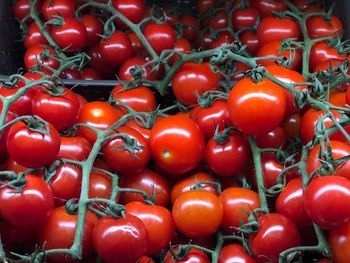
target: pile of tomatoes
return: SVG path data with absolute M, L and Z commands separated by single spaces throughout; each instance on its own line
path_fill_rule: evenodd
M 16 0 L 11 9 L 24 30 L 24 64 L 26 72 L 10 76 L 9 81 L 1 84 L 0 195 L 0 260 L 7 262 L 103 262 L 110 263 L 181 262 L 258 263 L 277 262 L 328 262 L 345 263 L 350 261 L 350 124 L 349 114 L 350 94 L 348 68 L 348 42 L 342 40 L 343 26 L 339 18 L 326 9 L 322 1 L 234 0 L 198 0 L 188 14 L 179 6 L 148 7 L 143 0 L 80 1 L 62 0 Z M 111 91 L 109 101 L 86 98 L 64 85 L 64 79 L 102 80 L 114 79 L 116 84 Z

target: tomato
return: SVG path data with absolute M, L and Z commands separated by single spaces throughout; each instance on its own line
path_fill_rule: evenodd
M 195 17 L 193 16 L 188 15 L 184 15 L 180 17 L 180 22 L 182 25 L 183 37 L 189 41 L 189 42 L 193 42 L 195 40 L 196 36 L 196 27 L 197 21 Z
M 36 96 L 33 98 L 32 105 L 32 109 L 33 115 L 36 115 L 42 118 L 52 124 L 57 130 L 62 131 L 67 129 L 71 127 L 76 121 L 77 116 L 79 112 L 79 104 L 78 100 L 76 96 L 73 92 L 66 88 L 64 88 L 59 94 L 51 95 L 46 92 L 38 92 Z
M 350 223 L 346 223 L 346 224 L 340 226 L 331 231 L 329 235 L 328 241 L 331 249 L 334 262 L 339 263 L 346 263 L 350 257 L 349 249 L 350 243 Z M 323 262 L 325 263 L 329 263 L 332 261 L 326 261 L 328 262 Z
M 294 59 L 293 60 L 291 64 L 291 69 L 296 71 L 300 68 L 301 62 L 301 53 L 299 49 L 295 51 L 292 51 L 287 49 L 282 52 L 281 48 L 281 41 L 277 40 L 265 44 L 260 46 L 260 47 L 257 52 L 256 56 L 258 57 L 273 56 L 280 58 Z M 275 65 L 275 60 L 273 59 L 264 59 L 257 62 L 263 66 Z
M 188 176 L 183 179 L 179 181 L 174 185 L 173 186 L 171 190 L 171 203 L 173 204 L 178 197 L 184 193 L 192 190 L 194 188 L 193 187 L 197 186 L 197 183 L 200 183 L 203 188 L 202 190 L 213 192 L 215 194 L 217 194 L 217 188 L 213 183 L 215 183 L 215 180 L 213 176 L 206 172 L 198 172 L 190 176 Z M 206 184 L 206 182 L 212 182 L 210 183 L 212 184 Z
M 204 137 L 200 129 L 196 123 L 190 119 L 179 116 L 168 116 L 161 119 L 157 120 L 151 131 L 150 144 L 152 155 L 157 165 L 163 170 L 172 174 L 179 174 L 188 172 L 195 168 L 199 163 L 204 152 L 205 142 Z
M 62 206 L 54 209 L 49 217 L 41 226 L 39 232 L 38 239 L 39 243 L 43 248 L 47 250 L 52 249 L 61 249 L 70 248 L 73 242 L 77 223 L 78 215 L 76 214 L 71 214 L 67 213 L 66 208 Z M 98 219 L 96 215 L 89 211 L 88 210 L 86 217 L 84 225 L 82 245 L 82 253 L 83 259 L 93 254 L 94 251 L 92 241 L 92 233 L 94 226 L 98 223 Z M 53 255 L 49 255 L 50 262 L 61 263 L 69 263 L 76 262 L 76 260 L 73 260 L 70 256 L 61 254 L 57 254 Z
M 201 37 L 201 34 L 199 32 L 197 33 L 195 41 L 197 47 L 201 47 L 205 49 L 210 49 L 210 47 L 212 43 L 214 40 L 210 33 L 211 32 L 205 31 Z
M 81 79 L 81 75 L 78 69 L 72 68 L 66 68 L 68 69 L 64 69 L 59 76 L 62 79 L 77 80 Z
M 330 18 L 325 19 L 324 17 L 320 16 L 312 16 L 308 18 L 306 24 L 310 38 L 316 38 L 332 36 L 340 36 L 343 32 L 343 27 L 342 23 L 338 17 L 334 15 L 332 15 L 328 17 Z
M 44 166 L 52 164 L 56 160 L 60 145 L 60 137 L 58 132 L 51 123 L 47 123 L 47 128 L 43 127 L 43 128 L 47 134 L 43 134 L 43 133 L 35 130 L 35 127 L 30 127 L 36 124 L 30 124 L 26 125 L 22 122 L 17 122 L 11 126 L 8 134 L 7 141 L 7 148 L 10 156 L 19 164 L 25 166 L 29 168 L 40 168 Z
M 269 16 L 273 13 L 271 12 L 281 12 L 287 10 L 287 5 L 284 1 L 274 0 L 254 0 L 256 1 L 252 1 L 253 6 L 257 8 L 258 8 L 259 12 L 261 16 Z
M 310 220 L 306 213 L 303 203 L 303 198 L 304 194 L 303 185 L 301 178 L 294 178 L 289 182 L 278 196 L 276 203 L 276 212 L 285 216 L 292 220 L 298 227 L 304 227 L 311 224 Z
M 121 84 L 113 88 L 111 95 L 114 100 L 118 100 L 115 105 L 123 108 L 123 103 L 130 107 L 137 112 L 148 112 L 156 110 L 157 105 L 155 96 L 152 91 L 148 88 L 144 86 L 139 86 L 131 89 L 123 90 L 124 86 L 125 85 Z M 117 102 L 121 101 L 122 103 Z
M 0 189 L 0 212 L 1 216 L 7 223 L 20 228 L 36 228 L 43 224 L 47 219 L 53 208 L 54 204 L 52 192 L 50 188 L 44 180 L 35 175 L 26 174 L 24 177 L 25 179 L 25 184 L 22 189 L 16 189 L 9 186 L 2 186 Z
M 278 127 L 268 133 L 263 135 L 260 135 L 255 138 L 257 146 L 260 148 L 273 148 L 277 149 L 282 147 L 285 145 L 286 141 L 286 136 L 284 130 L 280 127 Z
M 256 263 L 256 260 L 249 255 L 245 250 L 242 245 L 238 244 L 230 244 L 223 246 L 220 251 L 219 256 L 218 263 L 246 263 Z
M 59 67 L 59 61 L 51 56 L 55 56 L 55 52 L 54 51 L 51 47 L 43 45 L 35 45 L 27 49 L 24 56 L 24 63 L 27 70 L 32 69 L 36 67 L 38 63 L 42 64 L 43 66 L 38 65 L 38 69 L 44 73 L 50 74 L 53 72 L 45 67 L 49 67 L 53 69 L 58 69 Z M 48 53 L 50 57 L 47 56 Z
M 223 142 L 219 142 L 215 140 L 215 137 L 212 137 L 208 142 L 206 146 L 205 158 L 208 166 L 215 174 L 222 176 L 235 176 L 244 169 L 246 165 L 250 160 L 250 149 L 249 145 L 247 141 L 242 135 L 232 132 L 228 136 L 227 140 Z
M 47 21 L 53 18 L 58 15 L 64 18 L 69 18 L 74 16 L 75 10 L 75 6 L 74 1 L 68 0 L 44 0 L 44 1 L 42 5 L 42 13 L 46 21 Z
M 12 8 L 12 12 L 16 18 L 20 21 L 24 19 L 25 17 L 29 15 L 30 11 L 30 5 L 29 0 L 16 0 L 13 5 Z M 37 0 L 36 5 L 36 9 L 39 10 L 40 10 L 41 6 L 41 2 Z M 25 21 L 28 22 L 33 21 L 30 19 L 28 20 Z
M 121 127 L 116 130 L 116 133 L 121 135 L 110 140 L 105 143 L 102 148 L 103 153 L 104 157 L 107 162 L 115 171 L 121 175 L 125 175 L 134 174 L 139 172 L 145 168 L 149 161 L 151 155 L 149 146 L 147 142 L 140 133 L 133 129 L 128 127 Z
M 350 181 L 344 177 L 338 176 L 324 176 L 313 179 L 306 189 L 304 195 L 304 204 L 305 210 L 310 219 L 321 227 L 328 229 L 333 229 L 350 221 L 350 212 L 347 208 L 350 201 Z
M 88 157 L 92 148 L 92 146 L 85 138 L 78 136 L 74 136 L 72 137 L 61 137 L 61 140 L 59 152 L 57 157 L 58 159 L 63 158 L 75 160 L 80 161 L 86 160 Z
M 94 69 L 98 71 L 99 73 L 108 78 L 115 75 L 115 68 L 110 66 L 111 65 L 107 64 L 103 57 L 102 58 L 100 47 L 99 49 L 99 45 L 97 45 L 92 47 L 87 51 L 87 55 L 91 58 L 90 59 L 87 65 Z
M 196 94 L 201 96 L 205 92 L 211 90 L 215 90 L 219 89 L 219 80 L 217 75 L 211 71 L 208 64 L 199 64 L 190 69 L 182 68 L 173 78 L 172 89 L 177 100 L 182 103 L 186 105 L 190 105 L 197 104 L 197 98 Z
M 248 189 L 236 187 L 229 187 L 222 192 L 219 196 L 223 206 L 223 219 L 221 223 L 222 227 L 229 233 L 236 232 L 235 228 L 239 227 L 243 224 L 247 223 L 248 219 L 246 213 L 251 214 L 254 209 L 260 208 L 260 202 L 258 194 L 254 191 Z
M 223 218 L 223 206 L 219 198 L 212 192 L 201 190 L 194 190 L 192 191 L 186 192 L 179 196 L 175 201 L 172 208 L 173 219 L 177 228 L 188 237 L 196 238 L 197 237 L 205 237 L 217 231 Z
M 120 186 L 124 188 L 130 188 L 144 191 L 151 197 L 154 190 L 155 195 L 155 199 L 154 201 L 155 205 L 163 206 L 166 207 L 169 202 L 170 198 L 170 186 L 168 182 L 165 177 L 153 171 L 146 169 L 134 175 L 129 175 L 125 177 L 121 177 Z M 144 198 L 138 193 L 126 192 L 121 192 L 121 203 L 125 204 L 129 203 L 133 201 L 137 201 L 144 202 Z
M 166 22 L 162 24 L 158 24 L 151 22 L 145 26 L 144 30 L 144 34 L 147 40 L 157 54 L 159 54 L 164 50 L 172 49 L 174 47 L 176 39 L 176 35 L 175 31 L 171 25 L 167 23 Z
M 265 78 L 263 78 L 261 82 L 255 83 L 248 77 L 240 80 L 233 87 L 229 95 L 228 102 L 228 106 L 232 123 L 242 132 L 247 135 L 254 135 L 265 134 L 276 128 L 281 122 L 285 114 L 286 104 L 285 94 L 281 87 L 270 81 Z
M 97 171 L 92 171 L 90 175 L 89 188 L 89 198 L 102 198 L 109 199 L 111 195 L 112 189 L 112 183 L 111 178 L 107 175 L 101 172 Z
M 102 80 L 103 78 L 101 74 L 96 69 L 90 68 L 84 68 L 80 73 L 82 81 L 83 80 Z
M 139 218 L 144 224 L 149 234 L 148 246 L 146 254 L 149 255 L 154 255 L 158 253 L 163 249 L 167 248 L 174 235 L 175 231 L 175 227 L 172 216 L 171 212 L 167 209 L 161 206 L 154 205 L 147 205 L 141 202 L 131 202 L 125 206 L 127 214 L 133 215 Z
M 36 94 L 37 93 L 35 89 L 32 88 L 28 90 L 12 104 L 11 105 L 9 109 L 12 113 L 14 113 L 19 116 L 27 115 L 31 115 L 32 113 L 32 101 Z M 4 97 L 5 98 L 10 98 L 14 96 L 19 90 L 20 89 L 16 87 L 14 88 L 8 88 L 5 86 L 0 86 L 0 95 Z M 0 102 L 0 105 L 2 105 L 2 102 Z
M 20 165 L 10 157 L 9 156 L 6 160 L 4 170 L 11 171 L 12 171 L 16 173 L 23 172 L 24 172 L 29 168 Z
M 146 139 L 147 143 L 150 143 L 151 128 L 145 127 L 140 121 L 133 119 L 132 119 L 125 123 L 125 126 L 133 129 L 137 131 Z
M 146 256 L 143 256 L 136 262 L 141 263 L 155 263 L 155 261 L 153 259 Z
M 281 125 L 282 129 L 283 129 L 284 133 L 288 139 L 292 139 L 297 137 L 300 133 L 301 118 L 300 114 L 293 114 L 293 115 L 286 117 L 283 121 Z
M 143 58 L 139 57 L 132 57 L 125 61 L 121 66 L 118 72 L 118 77 L 122 80 L 130 80 L 130 81 L 134 80 L 134 78 L 131 73 L 130 71 L 133 67 L 137 66 L 142 67 L 142 72 L 143 78 L 150 80 L 152 79 L 151 68 L 149 67 L 143 67 L 146 62 Z
M 55 203 L 55 207 L 61 206 L 65 204 L 65 202 L 73 198 L 79 198 L 80 194 L 81 187 L 82 173 L 81 168 L 71 164 L 63 164 L 59 167 L 58 167 L 49 183 L 52 190 L 53 195 Z
M 145 49 L 142 42 L 139 38 L 134 32 L 130 32 L 128 35 L 128 36 L 130 40 L 131 41 L 133 54 L 131 55 L 137 57 L 143 53 Z
M 132 47 L 131 42 L 127 35 L 123 32 L 117 30 L 107 39 L 101 41 L 99 46 L 101 55 L 105 62 L 113 66 L 119 66 L 123 64 L 126 60 L 132 56 Z
M 241 8 L 234 10 L 233 14 L 232 15 L 232 23 L 233 29 L 237 31 L 238 30 L 244 28 L 252 28 L 255 24 L 257 20 L 259 17 L 259 13 L 257 9 L 253 7 L 249 8 Z
M 197 0 L 196 3 L 196 8 L 199 14 L 207 12 L 210 8 L 213 8 L 216 2 L 216 0 Z
M 93 242 L 95 250 L 105 263 L 115 263 L 119 262 L 128 263 L 133 263 L 146 253 L 148 245 L 148 234 L 147 229 L 142 221 L 138 218 L 132 215 L 127 214 L 125 217 L 117 219 L 105 217 L 99 220 L 93 231 Z
M 211 17 L 209 20 L 209 26 L 214 29 L 216 30 L 225 29 L 228 25 L 228 15 L 226 11 L 218 11 L 215 16 Z
M 226 31 L 219 33 L 218 37 L 212 42 L 209 45 L 209 49 L 214 49 L 219 47 L 228 45 L 233 43 L 235 40 L 231 33 Z
M 119 118 L 124 114 L 119 111 L 115 109 L 109 104 L 105 102 L 94 101 L 86 104 L 82 107 L 78 117 L 77 123 L 84 123 L 92 126 L 100 130 L 104 130 L 119 120 Z M 86 127 L 80 127 L 77 135 L 86 138 L 92 145 L 96 141 L 97 135 L 94 131 Z
M 255 56 L 259 48 L 260 44 L 258 39 L 256 33 L 249 30 L 246 30 L 241 33 L 240 38 L 241 43 L 246 46 L 246 50 L 252 55 Z
M 46 39 L 41 32 L 39 28 L 35 22 L 34 22 L 29 26 L 27 34 L 24 40 L 23 39 L 23 43 L 26 49 L 27 49 L 32 46 L 39 45 L 48 45 L 48 43 Z M 50 27 L 48 26 L 47 25 L 47 30 L 50 31 Z
M 209 140 L 214 134 L 216 129 L 221 132 L 224 128 L 232 125 L 231 120 L 229 116 L 228 106 L 226 101 L 219 99 L 221 100 L 216 100 L 210 105 L 204 107 L 196 106 L 191 110 L 190 117 L 193 120 L 197 123 L 205 137 L 206 140 Z
M 133 23 L 136 24 L 140 23 L 144 17 L 145 13 L 145 6 L 144 1 L 140 0 L 113 0 L 112 3 L 113 7 L 128 19 Z M 123 25 L 122 21 L 117 20 L 119 25 Z
M 179 260 L 177 259 L 173 256 L 172 255 L 170 251 L 167 252 L 164 259 L 164 263 L 208 263 L 210 262 L 209 258 L 206 253 L 200 250 L 195 248 L 191 248 L 183 259 Z M 176 253 L 179 251 L 178 247 L 176 247 L 172 250 Z
M 30 81 L 34 81 L 41 80 L 43 77 L 42 73 L 39 73 L 27 72 L 23 74 L 23 78 L 24 77 Z M 17 88 L 21 88 L 25 86 L 26 84 L 26 82 L 24 80 L 20 79 L 17 84 L 16 86 Z M 41 85 L 35 85 L 37 86 L 33 86 L 31 89 L 35 90 L 37 92 L 43 89 Z M 49 88 L 49 86 L 44 84 L 42 85 L 46 88 Z M 28 82 L 27 84 L 29 84 Z
M 179 53 L 186 54 L 187 54 L 191 53 L 192 49 L 191 43 L 185 38 L 179 38 L 181 39 L 177 39 L 175 43 L 174 50 Z M 171 65 L 175 64 L 175 63 L 180 57 L 179 55 L 175 54 L 169 58 L 169 64 Z
M 267 261 L 272 262 L 278 262 L 279 254 L 285 250 L 289 248 L 299 246 L 301 242 L 300 234 L 298 229 L 292 221 L 286 217 L 280 214 L 272 213 L 263 215 L 258 218 L 259 226 L 258 232 L 249 236 L 249 243 L 252 253 L 254 257 L 257 261 L 262 263 Z
M 98 18 L 93 15 L 88 14 L 84 14 L 81 19 L 81 21 L 85 27 L 86 31 L 86 41 L 85 45 L 88 47 L 91 47 L 97 44 L 100 40 L 103 33 L 103 27 L 101 23 Z

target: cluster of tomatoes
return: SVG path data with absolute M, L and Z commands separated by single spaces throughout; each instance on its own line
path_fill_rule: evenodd
M 84 1 L 58 0 L 17 0 L 13 5 L 13 13 L 26 30 L 24 64 L 27 72 L 11 76 L 9 82 L 1 85 L 0 147 L 1 165 L 0 210 L 1 258 L 21 262 L 92 262 L 121 263 L 146 262 L 247 262 L 326 262 L 347 263 L 350 258 L 350 145 L 348 109 L 350 102 L 347 44 L 341 41 L 343 26 L 338 17 L 325 11 L 321 1 L 287 1 L 271 0 L 241 1 L 197 0 L 196 15 L 179 15 L 169 7 L 150 8 L 141 0 Z M 116 77 L 120 81 L 111 92 L 109 101 L 88 100 L 62 84 L 62 79 L 98 80 Z M 167 102 L 176 99 L 174 105 Z

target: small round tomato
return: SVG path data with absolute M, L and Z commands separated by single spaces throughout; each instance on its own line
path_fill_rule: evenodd
M 218 37 L 212 42 L 209 45 L 209 49 L 213 49 L 218 48 L 222 46 L 226 46 L 233 43 L 235 39 L 234 38 L 230 32 L 226 31 L 219 33 Z
M 174 257 L 170 251 L 167 251 L 167 252 L 164 259 L 164 263 L 208 263 L 210 262 L 209 258 L 206 253 L 201 250 L 195 248 L 191 248 L 183 259 L 179 260 Z M 180 252 L 177 250 L 179 250 L 177 246 L 173 248 L 173 251 L 176 253 Z
M 263 135 L 260 135 L 255 138 L 257 146 L 260 148 L 273 148 L 277 149 L 284 146 L 286 142 L 286 136 L 284 130 L 280 127 L 278 127 L 268 133 Z
M 251 54 L 249 55 L 255 56 L 260 46 L 259 40 L 258 39 L 256 33 L 249 30 L 246 30 L 242 32 L 240 36 L 240 40 L 242 44 L 242 45 L 246 46 L 247 51 Z
M 197 0 L 196 3 L 196 8 L 199 14 L 205 13 L 206 12 L 211 8 L 213 8 L 216 2 L 216 0 Z
M 348 208 L 348 205 L 350 201 L 350 181 L 344 177 L 336 176 L 324 176 L 313 179 L 306 189 L 304 195 L 304 204 L 305 210 L 310 219 L 321 227 L 328 229 L 333 229 L 350 221 L 350 212 Z
M 88 14 L 84 14 L 81 19 L 81 21 L 85 27 L 86 31 L 86 44 L 85 42 L 86 47 L 91 47 L 97 44 L 100 40 L 103 33 L 103 27 L 101 23 L 97 17 L 93 15 Z
M 253 6 L 257 8 L 258 9 L 261 16 L 263 16 L 263 17 L 272 15 L 272 12 L 281 12 L 287 10 L 287 5 L 284 1 L 274 0 L 254 0 L 256 1 L 252 1 Z
M 259 13 L 257 9 L 253 7 L 249 8 L 241 8 L 234 10 L 233 14 L 232 15 L 232 23 L 233 29 L 237 31 L 238 29 L 247 28 L 252 28 L 255 24 L 257 20 L 259 17 Z
M 242 245 L 238 244 L 229 244 L 222 247 L 219 253 L 219 256 L 218 263 L 246 263 L 256 263 L 256 260 L 249 255 L 245 250 Z
M 280 253 L 289 248 L 299 246 L 301 242 L 300 234 L 298 229 L 292 221 L 286 217 L 280 214 L 272 213 L 263 215 L 258 219 L 259 227 L 258 232 L 249 236 L 249 244 L 253 255 L 256 260 L 260 263 L 264 263 L 268 260 L 270 262 L 278 262 L 279 256 Z
M 105 217 L 99 220 L 93 231 L 93 245 L 98 255 L 107 263 L 118 262 L 129 263 L 133 263 L 146 253 L 148 244 L 148 234 L 147 229 L 142 221 L 138 218 L 128 214 L 124 217 L 116 219 Z
M 28 115 L 32 115 L 32 103 L 33 99 L 37 93 L 37 91 L 33 88 L 32 88 L 28 90 L 21 96 L 10 106 L 9 111 L 19 116 Z M 14 88 L 0 87 L 0 95 L 4 97 L 5 98 L 10 98 L 14 96 L 19 90 L 20 89 L 16 87 Z M 0 102 L 0 106 L 4 103 Z
M 241 224 L 247 223 L 248 219 L 246 213 L 251 214 L 254 209 L 260 208 L 260 202 L 259 198 L 258 193 L 249 189 L 234 187 L 229 187 L 222 192 L 219 196 L 223 206 L 223 219 L 221 223 L 222 227 L 229 233 L 235 232 L 235 228 L 241 227 Z
M 192 238 L 201 237 L 205 237 L 216 232 L 220 225 L 223 218 L 223 206 L 219 198 L 212 192 L 201 190 L 194 190 L 192 191 L 186 192 L 179 196 L 175 201 L 172 208 L 172 212 L 175 224 L 178 229 L 187 236 Z
M 46 221 L 52 210 L 54 205 L 53 194 L 48 184 L 42 179 L 35 175 L 27 174 L 24 176 L 25 182 L 23 188 L 16 189 L 8 186 L 4 186 L 0 188 L 0 213 L 2 218 L 8 223 L 16 227 L 29 229 L 32 228 L 36 229 Z
M 73 242 L 77 223 L 78 215 L 76 214 L 70 214 L 66 211 L 65 207 L 61 206 L 53 210 L 49 217 L 41 226 L 39 230 L 38 241 L 41 246 L 46 250 L 53 249 L 66 249 L 70 248 Z M 94 228 L 98 221 L 98 219 L 96 215 L 89 211 L 88 210 L 86 217 L 84 225 L 82 245 L 82 253 L 83 259 L 93 254 L 94 250 L 92 242 L 92 232 Z M 49 255 L 50 262 L 61 263 L 69 263 L 76 262 L 70 256 L 62 254 L 57 254 L 53 255 Z
M 26 49 L 30 48 L 31 46 L 40 45 L 48 45 L 48 43 L 46 39 L 43 35 L 38 26 L 34 21 L 29 27 L 28 30 L 27 34 L 24 40 L 23 39 L 23 43 Z M 50 29 L 51 28 L 47 27 L 47 30 L 50 31 Z
M 197 20 L 194 16 L 186 15 L 185 15 L 180 17 L 180 22 L 182 25 L 183 37 L 189 41 L 189 42 L 193 42 L 195 40 L 196 36 L 196 28 Z
M 75 6 L 74 1 L 68 0 L 44 0 L 43 4 L 42 5 L 42 13 L 46 21 L 47 21 L 53 18 L 58 15 L 64 18 L 69 18 L 74 16 L 75 10 Z
M 92 171 L 90 175 L 89 186 L 89 198 L 102 198 L 109 199 L 111 195 L 112 189 L 112 183 L 111 178 L 107 175 L 101 172 L 97 171 Z
M 79 70 L 75 68 L 66 68 L 68 69 L 64 69 L 59 76 L 60 78 L 65 79 L 74 80 L 72 79 L 77 80 L 81 79 L 81 75 Z
M 61 140 L 59 152 L 57 157 L 58 159 L 62 158 L 80 161 L 86 160 L 91 152 L 92 146 L 85 138 L 78 136 L 74 136 L 72 137 L 61 137 Z
M 13 158 L 9 157 L 6 160 L 4 168 L 6 168 L 3 170 L 12 171 L 16 173 L 24 172 L 29 169 L 28 168 L 20 165 L 15 161 L 14 160 Z
M 31 1 L 27 0 L 18 0 L 16 1 L 15 1 L 12 7 L 12 12 L 16 18 L 20 21 L 24 19 L 25 17 L 29 15 L 31 6 L 29 2 Z M 40 10 L 41 6 L 41 2 L 37 0 L 36 5 L 36 9 L 39 10 Z M 29 22 L 28 20 L 25 22 Z M 31 19 L 30 21 L 32 21 Z
M 300 114 L 292 114 L 294 115 L 287 116 L 283 121 L 281 124 L 282 129 L 283 129 L 285 134 L 288 139 L 293 139 L 299 136 L 300 132 L 301 118 Z
M 350 88 L 349 91 L 336 93 L 330 96 L 329 99 L 329 103 L 330 103 L 335 106 L 342 107 L 346 107 L 347 101 L 347 93 L 349 93 L 350 92 Z
M 179 38 L 181 39 L 177 39 L 175 43 L 174 50 L 179 53 L 186 54 L 187 54 L 191 53 L 192 49 L 191 43 L 186 39 L 184 38 Z M 170 65 L 174 65 L 176 61 L 180 58 L 180 56 L 176 54 L 175 54 L 169 58 L 169 63 Z
M 163 249 L 167 248 L 174 235 L 175 231 L 175 226 L 173 220 L 172 215 L 170 211 L 164 207 L 155 205 L 147 205 L 141 202 L 129 202 L 125 207 L 127 213 L 135 216 L 139 218 L 144 224 L 149 234 L 148 246 L 146 254 L 149 255 L 154 255 L 158 253 Z
M 125 126 L 133 129 L 139 132 L 145 138 L 148 143 L 150 143 L 151 128 L 149 128 L 146 124 L 146 126 L 141 122 L 140 121 L 135 119 L 132 119 L 125 123 Z
M 131 42 L 132 46 L 133 53 L 132 55 L 136 57 L 140 56 L 144 51 L 145 50 L 144 46 L 142 42 L 139 38 L 134 32 L 130 32 L 128 35 L 129 38 Z
M 132 81 L 134 78 L 130 71 L 135 67 L 138 66 L 138 67 L 142 67 L 142 74 L 144 79 L 148 79 L 149 80 L 153 79 L 153 76 L 151 72 L 151 68 L 149 66 L 145 67 L 146 62 L 143 58 L 139 57 L 131 57 L 122 64 L 118 72 L 118 77 L 122 80 Z
M 228 25 L 228 15 L 226 11 L 218 11 L 215 16 L 211 17 L 209 20 L 209 26 L 214 29 L 216 30 L 225 29 Z
M 102 80 L 103 78 L 100 73 L 96 69 L 90 68 L 84 68 L 80 73 L 81 79 L 84 80 Z
M 112 3 L 113 7 L 128 19 L 133 23 L 136 24 L 140 23 L 144 17 L 145 13 L 145 4 L 143 0 L 113 0 Z M 117 21 L 119 25 L 123 25 L 123 23 L 119 20 L 117 20 Z
M 43 45 L 34 45 L 29 48 L 25 53 L 24 58 L 24 63 L 27 70 L 33 69 L 37 67 L 38 66 L 38 69 L 44 73 L 51 74 L 53 74 L 51 70 L 44 67 L 45 66 L 49 67 L 53 69 L 58 69 L 59 67 L 59 61 L 51 56 L 55 56 L 55 52 L 54 51 L 51 47 Z M 44 66 L 37 65 L 39 64 L 38 63 L 43 65 Z
M 189 118 L 178 115 L 174 115 L 172 116 L 168 116 L 157 120 L 151 131 L 150 144 L 153 157 L 157 165 L 166 172 L 173 174 L 180 174 L 188 172 L 195 168 L 200 162 L 204 152 L 205 142 L 203 134 L 197 124 Z
M 88 63 L 88 66 L 98 71 L 99 73 L 107 78 L 111 78 L 111 77 L 115 78 L 114 73 L 115 75 L 115 68 L 110 66 L 104 59 L 101 54 L 100 48 L 99 45 L 96 45 L 92 47 L 87 51 L 87 55 L 91 58 L 90 59 Z
M 56 160 L 60 146 L 60 137 L 58 132 L 53 125 L 47 122 L 47 127 L 42 127 L 44 131 L 43 132 L 35 130 L 39 127 L 32 127 L 36 125 L 43 125 L 45 124 L 34 123 L 30 123 L 27 125 L 22 122 L 17 122 L 10 127 L 7 139 L 7 148 L 10 156 L 19 164 L 29 168 L 40 168 L 52 164 Z
M 331 249 L 334 262 L 339 263 L 347 263 L 350 257 L 350 224 L 349 222 L 345 224 L 338 227 L 330 232 L 328 240 Z M 331 261 L 326 261 L 328 262 L 323 262 L 326 263 L 331 263 Z
M 165 22 L 166 23 L 160 24 L 155 24 L 157 23 L 150 22 L 145 26 L 144 30 L 144 34 L 147 40 L 157 54 L 159 54 L 164 50 L 168 50 L 173 48 L 175 44 L 176 39 L 176 35 L 175 31 L 171 25 Z
M 254 135 L 265 134 L 276 128 L 281 122 L 285 114 L 286 106 L 286 101 L 284 92 L 281 87 L 270 81 L 264 78 L 259 82 L 255 83 L 249 78 L 245 78 L 238 81 L 229 94 L 228 102 L 228 106 L 232 123 L 242 132 L 247 135 Z
M 312 16 L 308 18 L 306 24 L 310 38 L 316 38 L 332 36 L 340 36 L 343 32 L 343 26 L 341 21 L 337 16 L 333 15 L 332 15 L 327 18 L 327 19 L 321 16 Z

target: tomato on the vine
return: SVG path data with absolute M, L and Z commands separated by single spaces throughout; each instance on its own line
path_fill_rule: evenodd
M 42 13 L 46 21 L 47 21 L 51 19 L 58 15 L 64 18 L 69 18 L 73 17 L 76 10 L 76 9 L 74 1 L 70 0 L 44 0 L 43 4 L 42 5 Z
M 256 260 L 248 254 L 245 250 L 242 245 L 238 244 L 229 244 L 222 247 L 219 253 L 219 256 L 218 263 L 256 263 Z
M 325 18 L 321 16 L 312 16 L 308 18 L 306 24 L 310 38 L 316 38 L 332 36 L 336 37 L 341 35 L 343 31 L 343 27 L 342 23 L 338 17 L 334 15 L 332 15 L 326 18 Z
M 103 27 L 101 23 L 97 17 L 93 15 L 88 14 L 84 14 L 81 19 L 81 21 L 84 25 L 86 30 L 86 43 L 85 43 L 87 47 L 91 47 L 95 45 L 100 41 L 102 33 L 103 33 Z
M 136 24 L 140 23 L 144 17 L 145 13 L 145 5 L 143 0 L 113 0 L 112 3 L 113 7 L 122 14 L 133 23 Z M 123 25 L 123 23 L 121 20 L 117 19 L 117 21 L 119 25 Z
M 334 262 L 339 263 L 347 263 L 350 257 L 350 223 L 346 223 L 346 224 L 340 226 L 331 231 L 329 235 L 328 241 L 331 249 Z M 329 262 L 323 262 L 326 263 L 331 263 L 331 261 L 327 261 Z
M 176 39 L 176 35 L 175 31 L 171 25 L 166 22 L 161 24 L 150 22 L 145 26 L 144 30 L 144 34 L 147 40 L 157 54 L 159 54 L 164 50 L 172 49 L 174 47 Z
M 24 56 L 24 64 L 26 68 L 28 70 L 36 68 L 38 65 L 38 69 L 47 74 L 52 74 L 52 69 L 56 70 L 58 69 L 60 65 L 59 61 L 55 58 L 55 53 L 53 49 L 51 47 L 43 45 L 34 45 L 27 49 Z M 45 67 L 50 67 L 51 69 L 49 69 Z
M 174 257 L 170 251 L 167 251 L 167 252 L 164 259 L 164 263 L 208 263 L 210 262 L 209 258 L 206 253 L 200 250 L 195 248 L 191 248 L 183 259 L 179 260 Z M 177 246 L 173 248 L 172 248 L 175 254 L 179 252 L 179 248 Z

